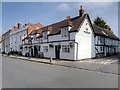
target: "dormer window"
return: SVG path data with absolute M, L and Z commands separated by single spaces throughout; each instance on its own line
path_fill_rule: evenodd
M 47 31 L 46 31 L 44 32 L 43 33 L 43 39 L 47 39 Z
M 61 36 L 63 37 L 67 37 L 68 35 L 68 27 L 64 27 L 62 28 L 61 29 Z

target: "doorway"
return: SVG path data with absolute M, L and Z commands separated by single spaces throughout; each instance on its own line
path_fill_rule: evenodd
M 33 48 L 31 46 L 31 57 L 33 57 Z
M 38 53 L 37 46 L 34 46 L 34 57 L 37 57 L 38 55 Z
M 56 59 L 60 59 L 60 46 L 56 45 L 55 48 L 55 57 Z
M 114 54 L 116 54 L 116 48 L 114 48 Z

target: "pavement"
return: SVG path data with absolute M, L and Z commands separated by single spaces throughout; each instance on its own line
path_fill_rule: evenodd
M 35 58 L 31 58 L 19 56 L 15 56 L 11 55 L 8 57 L 22 60 L 25 60 L 30 61 L 43 63 L 56 65 L 61 66 L 73 68 L 86 70 L 91 71 L 100 72 L 104 73 L 115 74 L 120 75 L 120 72 L 118 72 L 120 64 L 118 63 L 120 59 L 119 56 L 119 55 L 112 56 L 103 58 L 95 59 L 89 59 L 77 61 L 73 61 L 59 60 L 52 60 L 52 62 L 50 62 L 50 59 L 45 59 Z M 5 54 L 4 56 L 6 56 Z
M 118 88 L 118 75 L 114 74 L 104 73 L 92 71 L 80 69 L 65 67 L 66 66 L 62 66 L 51 64 L 46 64 L 42 63 L 34 62 L 29 61 L 16 58 L 2 57 L 2 88 Z

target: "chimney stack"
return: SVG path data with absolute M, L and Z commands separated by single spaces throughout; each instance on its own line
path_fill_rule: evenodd
M 68 20 L 72 17 L 69 16 L 67 16 L 67 20 Z
M 18 28 L 16 27 L 18 26 L 14 25 L 14 29 Z
M 21 23 L 19 21 L 18 24 L 18 30 L 21 26 Z
M 27 22 L 26 21 L 25 26 L 29 26 L 31 24 Z
M 82 5 L 80 6 L 79 15 L 80 17 L 84 15 L 85 11 L 83 9 Z
M 109 31 L 113 33 L 112 29 L 110 28 L 108 28 L 108 32 Z

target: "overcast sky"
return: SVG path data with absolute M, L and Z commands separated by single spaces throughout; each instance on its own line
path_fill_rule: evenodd
M 48 2 L 14 2 L 3 2 L 2 5 L 2 22 L 3 32 L 5 32 L 7 31 L 19 22 L 23 23 L 28 22 L 32 23 L 34 24 L 39 22 L 45 26 L 62 20 L 69 16 L 73 17 L 78 16 L 79 12 L 79 9 L 80 5 L 83 5 L 83 9 L 86 10 L 84 11 L 90 15 L 92 21 L 98 16 L 103 18 L 111 27 L 115 34 L 118 35 L 118 3 L 116 2 L 82 2 Z M 2 1 L 6 1 L 8 0 L 4 0 Z

